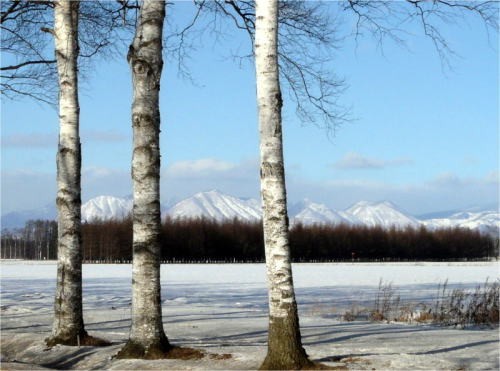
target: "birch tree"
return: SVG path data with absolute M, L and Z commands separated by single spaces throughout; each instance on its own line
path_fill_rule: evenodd
M 323 63 L 331 62 L 331 58 L 322 56 L 319 51 L 322 47 L 338 41 L 333 36 L 331 16 L 333 10 L 337 10 L 338 14 L 355 15 L 354 37 L 359 38 L 364 30 L 368 30 L 380 45 L 387 37 L 403 45 L 405 32 L 401 26 L 410 27 L 412 22 L 421 26 L 425 34 L 432 42 L 442 61 L 448 63 L 447 56 L 454 52 L 439 29 L 439 23 L 458 23 L 466 14 L 480 17 L 487 28 L 498 29 L 498 7 L 495 2 L 441 1 L 408 0 L 403 2 L 385 1 L 337 1 L 327 12 L 320 12 L 321 4 L 310 5 L 306 2 L 267 0 L 229 0 L 200 3 L 218 14 L 224 14 L 232 20 L 237 28 L 245 30 L 253 41 L 253 53 L 255 60 L 259 117 L 261 191 L 267 273 L 269 289 L 269 319 L 268 352 L 261 369 L 292 369 L 312 367 L 301 344 L 300 329 L 294 292 L 289 249 L 281 119 L 282 98 L 279 76 L 285 81 L 291 100 L 295 102 L 298 116 L 303 121 L 316 122 L 319 113 L 320 126 L 329 130 L 349 118 L 337 103 L 337 99 L 343 91 L 342 81 L 321 67 Z
M 86 344 L 88 336 L 84 328 L 82 308 L 82 273 L 81 216 L 81 148 L 79 132 L 78 72 L 77 63 L 79 50 L 78 39 L 78 27 L 79 1 L 61 0 L 54 3 L 54 27 L 53 32 L 55 43 L 55 51 L 59 84 L 59 141 L 57 159 L 57 175 L 58 241 L 58 256 L 57 279 L 52 335 L 47 341 L 48 345 L 60 344 L 73 345 Z
M 302 347 L 298 315 L 293 283 L 288 229 L 289 225 L 287 207 L 283 153 L 281 111 L 282 107 L 282 97 L 279 80 L 278 57 L 278 0 L 256 0 L 255 38 L 255 61 L 260 141 L 260 162 L 261 192 L 266 263 L 269 291 L 269 315 L 268 350 L 267 355 L 261 367 L 263 369 L 300 369 L 312 365 Z
M 82 2 L 75 0 L 59 0 L 55 1 L 2 1 L 0 23 L 2 31 L 1 51 L 10 57 L 2 60 L 2 73 L 1 94 L 10 98 L 29 97 L 54 106 L 54 92 L 58 92 L 59 134 L 57 162 L 58 256 L 57 277 L 52 334 L 46 341 L 48 345 L 62 344 L 69 345 L 106 345 L 105 341 L 88 336 L 84 326 L 82 304 L 82 252 L 81 229 L 81 146 L 79 132 L 79 118 L 80 110 L 78 96 L 79 57 L 94 57 L 119 44 L 117 28 L 129 25 L 128 18 L 119 16 L 122 9 L 134 6 L 125 1 L 117 6 L 92 2 Z M 49 40 L 55 45 L 55 58 L 49 57 Z
M 162 318 L 160 278 L 160 197 L 159 190 L 160 168 L 160 151 L 159 144 L 160 122 L 159 95 L 161 74 L 163 65 L 162 52 L 162 37 L 165 14 L 165 2 L 161 0 L 144 0 L 140 8 L 140 13 L 133 42 L 130 46 L 127 58 L 131 69 L 133 86 L 132 120 L 133 134 L 133 148 L 132 171 L 134 204 L 133 211 L 132 323 L 128 342 L 118 354 L 117 358 L 144 358 L 149 359 L 162 358 L 171 347 L 163 329 Z

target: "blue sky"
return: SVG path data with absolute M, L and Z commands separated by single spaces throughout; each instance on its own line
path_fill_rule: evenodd
M 499 94 L 498 35 L 486 33 L 480 22 L 470 19 L 463 27 L 449 26 L 443 29 L 458 57 L 452 59 L 452 69 L 444 68 L 431 42 L 417 29 L 412 29 L 406 49 L 387 40 L 382 53 L 368 36 L 356 41 L 348 37 L 336 53 L 330 67 L 336 74 L 345 78 L 348 88 L 340 101 L 350 109 L 355 120 L 337 129 L 333 138 L 314 126 L 305 126 L 296 118 L 292 102 L 285 98 L 284 125 L 285 155 L 289 200 L 294 202 L 306 197 L 337 209 L 343 209 L 360 200 L 390 200 L 412 214 L 498 204 L 499 118 Z M 162 133 L 161 138 L 162 164 L 162 201 L 172 202 L 197 192 L 215 188 L 236 196 L 258 197 L 258 138 L 254 72 L 251 62 L 240 65 L 231 58 L 232 51 L 248 47 L 246 35 L 232 33 L 217 45 L 207 33 L 200 41 L 198 49 L 191 54 L 188 64 L 194 83 L 178 77 L 174 61 L 165 61 L 161 92 Z M 125 58 L 96 62 L 83 84 L 80 96 L 83 161 L 82 188 L 84 201 L 101 194 L 120 196 L 131 194 L 130 169 L 132 134 L 130 119 L 131 89 L 130 74 Z M 45 206 L 55 200 L 55 159 L 58 126 L 57 111 L 29 100 L 10 101 L 2 98 L 1 112 L 2 126 L 1 172 L 2 178 L 2 213 Z M 176 11 L 184 12 L 183 7 L 177 4 Z

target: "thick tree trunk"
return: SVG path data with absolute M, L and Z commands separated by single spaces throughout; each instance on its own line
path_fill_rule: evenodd
M 87 337 L 84 327 L 82 309 L 82 269 L 81 218 L 81 188 L 80 181 L 81 159 L 79 132 L 78 73 L 77 64 L 79 50 L 78 41 L 78 23 L 79 1 L 61 0 L 54 2 L 54 30 L 55 46 L 59 83 L 59 117 L 60 127 L 57 160 L 57 177 L 58 191 L 57 196 L 58 218 L 58 258 L 57 281 L 55 304 L 55 314 L 52 335 L 46 342 L 51 345 L 55 344 L 78 345 Z
M 134 97 L 132 107 L 132 119 L 134 142 L 132 165 L 132 173 L 134 192 L 133 223 L 133 267 L 132 290 L 132 322 L 129 341 L 118 354 L 118 358 L 162 358 L 171 347 L 163 329 L 161 307 L 160 276 L 160 197 L 159 190 L 160 168 L 160 155 L 159 144 L 160 122 L 159 97 L 160 81 L 163 63 L 162 56 L 162 33 L 165 14 L 165 2 L 157 0 L 143 0 L 135 36 L 127 57 L 132 72 Z
M 295 298 L 290 257 L 288 222 L 283 152 L 281 115 L 282 101 L 280 88 L 277 53 L 278 31 L 278 0 L 256 0 L 256 11 L 255 54 L 258 108 L 259 112 L 261 191 L 266 261 L 269 291 L 269 319 L 268 352 L 261 369 L 297 369 L 312 366 L 302 346 L 297 309 Z

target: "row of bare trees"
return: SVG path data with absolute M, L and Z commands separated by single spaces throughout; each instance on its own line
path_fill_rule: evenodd
M 428 229 L 424 227 L 414 228 L 386 228 L 355 225 L 309 225 L 295 224 L 290 229 L 290 249 L 293 262 L 397 261 L 461 261 L 488 260 L 499 256 L 499 239 L 475 230 L 455 228 Z M 265 260 L 263 231 L 261 222 L 248 222 L 237 220 L 218 221 L 206 218 L 178 219 L 167 218 L 161 223 L 160 238 L 160 258 L 162 263 L 212 263 L 261 262 Z M 96 220 L 82 224 L 83 261 L 89 263 L 128 263 L 132 261 L 132 217 L 119 220 Z M 55 221 L 27 221 L 25 228 L 2 232 L 0 255 L 4 259 L 31 259 L 35 260 L 56 259 L 57 251 L 57 226 Z
M 57 258 L 57 253 L 56 249 L 57 241 L 57 224 L 55 221 L 43 220 L 31 220 L 25 223 L 25 227 L 17 230 L 10 231 L 6 230 L 2 231 L 0 255 L 2 259 L 22 259 L 45 260 L 53 260 Z
M 160 156 L 159 143 L 160 122 L 159 94 L 163 57 L 163 27 L 165 19 L 165 0 L 143 0 L 137 4 L 120 0 L 108 7 L 104 2 L 82 2 L 78 0 L 26 1 L 2 1 L 2 47 L 22 59 L 2 68 L 2 94 L 24 94 L 37 97 L 38 76 L 57 76 L 60 129 L 57 164 L 58 248 L 58 265 L 54 325 L 48 344 L 96 344 L 101 343 L 87 334 L 83 324 L 81 273 L 82 254 L 81 233 L 81 190 L 80 181 L 81 159 L 79 132 L 78 75 L 81 48 L 92 46 L 89 57 L 115 43 L 108 38 L 99 39 L 99 30 L 107 31 L 116 26 L 117 15 L 123 14 L 123 25 L 127 24 L 127 10 L 139 8 L 139 14 L 132 24 L 135 32 L 127 57 L 131 70 L 133 85 L 132 123 L 134 136 L 132 175 L 134 191 L 133 244 L 132 324 L 129 341 L 117 356 L 127 358 L 161 358 L 172 348 L 164 331 L 161 314 L 159 237 L 160 232 L 159 183 Z M 323 68 L 320 47 L 331 44 L 333 25 L 330 21 L 328 8 L 325 13 L 318 5 L 304 2 L 269 0 L 216 0 L 212 1 L 196 0 L 199 11 L 212 16 L 223 14 L 250 35 L 255 60 L 260 136 L 260 164 L 264 238 L 269 290 L 269 327 L 268 350 L 262 369 L 295 369 L 313 366 L 302 346 L 292 277 L 283 153 L 281 112 L 283 103 L 280 76 L 287 85 L 301 117 L 313 121 L 319 113 L 328 127 L 345 120 L 344 111 L 338 109 L 336 98 L 342 85 Z M 336 11 L 356 16 L 356 36 L 366 28 L 380 41 L 387 36 L 401 42 L 400 29 L 409 19 L 418 20 L 440 54 L 445 55 L 449 47 L 436 24 L 455 21 L 467 14 L 478 14 L 488 26 L 497 27 L 497 7 L 495 2 L 441 1 L 408 0 L 403 2 L 350 0 L 336 3 Z M 53 36 L 55 58 L 46 56 L 29 37 L 39 37 L 41 31 Z M 90 13 L 93 27 L 81 28 L 87 6 L 95 6 L 96 13 Z M 39 72 L 31 76 L 21 73 L 25 67 Z M 27 29 L 36 30 L 27 37 L 18 37 Z M 188 26 L 181 33 L 180 51 Z M 42 17 L 28 19 L 33 13 Z M 4 35 L 10 37 L 9 43 L 4 42 Z M 40 28 L 40 22 L 49 22 Z M 111 25 L 107 30 L 102 24 Z

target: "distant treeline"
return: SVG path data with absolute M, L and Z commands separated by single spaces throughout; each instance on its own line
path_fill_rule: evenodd
M 0 255 L 2 259 L 52 260 L 57 259 L 57 224 L 55 221 L 43 220 L 31 220 L 26 222 L 24 228 L 12 230 L 2 230 Z
M 307 226 L 299 224 L 291 227 L 290 240 L 292 257 L 295 262 L 366 261 L 410 261 L 477 260 L 495 258 L 499 255 L 499 239 L 467 229 L 441 229 L 432 231 L 423 227 L 403 229 L 344 225 L 319 225 Z M 202 218 L 178 220 L 167 219 L 162 223 L 161 238 L 162 261 L 183 263 L 198 262 L 264 262 L 264 251 L 262 227 L 260 223 L 249 223 L 236 220 L 221 222 Z M 132 219 L 99 221 L 82 224 L 82 235 L 84 250 L 84 261 L 89 262 L 130 262 L 132 258 Z M 34 259 L 55 259 L 57 255 L 57 226 L 55 222 L 43 221 L 29 221 L 24 229 L 11 232 L 6 231 L 2 232 L 1 251 L 1 258 Z

